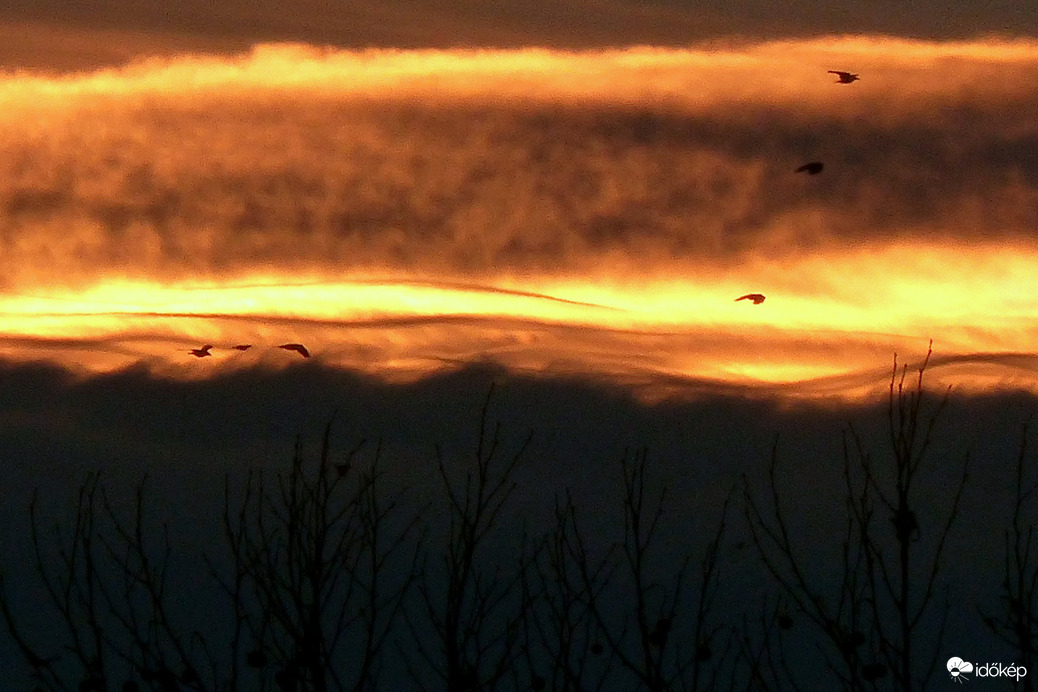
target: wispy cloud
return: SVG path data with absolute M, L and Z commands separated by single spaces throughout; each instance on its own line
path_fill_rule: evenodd
M 533 46 L 573 49 L 628 45 L 686 46 L 694 42 L 725 40 L 757 41 L 777 37 L 814 37 L 838 34 L 900 36 L 941 40 L 982 36 L 1034 36 L 1038 31 L 1038 18 L 1026 2 L 988 2 L 981 11 L 967 3 L 951 4 L 943 0 L 921 0 L 892 9 L 888 5 L 840 0 L 796 4 L 765 0 L 701 0 L 693 4 L 680 0 L 458 0 L 448 3 L 431 0 L 361 0 L 347 4 L 313 0 L 298 0 L 290 5 L 246 0 L 223 0 L 218 3 L 190 0 L 170 7 L 160 3 L 119 0 L 73 6 L 61 0 L 11 0 L 0 9 L 0 64 L 58 67 L 90 67 L 143 54 L 169 55 L 188 50 L 233 51 L 260 41 L 293 41 L 349 47 L 449 48 L 483 46 L 506 48 Z
M 264 45 L 238 57 L 185 56 L 67 77 L 9 75 L 0 81 L 0 278 L 4 291 L 0 325 L 10 339 L 53 338 L 110 339 L 127 358 L 173 359 L 165 345 L 224 339 L 310 338 L 326 361 L 373 371 L 430 371 L 446 362 L 491 359 L 519 368 L 579 368 L 620 379 L 648 370 L 661 376 L 783 383 L 876 368 L 896 350 L 923 350 L 930 336 L 951 353 L 1027 351 L 1038 328 L 1030 302 L 1038 256 L 1031 239 L 1038 226 L 1038 43 L 1023 41 L 940 43 L 861 37 L 716 46 L 709 49 L 343 51 L 300 45 Z M 851 69 L 863 77 L 852 85 L 835 84 L 827 69 Z M 824 173 L 809 177 L 792 172 L 807 159 L 825 161 Z M 731 304 L 748 289 L 769 295 L 760 307 Z

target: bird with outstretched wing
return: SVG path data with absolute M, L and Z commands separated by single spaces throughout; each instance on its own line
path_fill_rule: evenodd
M 297 352 L 305 358 L 310 358 L 310 353 L 304 345 L 297 343 L 286 343 L 277 347 L 281 349 Z
M 844 71 L 828 70 L 828 72 L 837 76 L 836 83 L 848 84 L 860 79 L 859 74 Z

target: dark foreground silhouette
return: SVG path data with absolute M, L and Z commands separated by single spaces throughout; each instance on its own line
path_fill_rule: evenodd
M 243 483 L 228 482 L 215 535 L 172 536 L 155 507 L 162 497 L 142 481 L 128 502 L 90 475 L 59 530 L 52 532 L 38 497 L 30 506 L 36 592 L 44 602 L 12 598 L 18 586 L 5 577 L 17 566 L 4 563 L 0 607 L 10 648 L 20 655 L 29 684 L 50 690 L 649 690 L 940 689 L 950 654 L 946 633 L 957 617 L 975 620 L 981 648 L 1027 668 L 1034 662 L 1038 543 L 1034 536 L 1036 467 L 1023 443 L 1008 464 L 1004 561 L 995 565 L 992 598 L 963 605 L 952 599 L 955 538 L 975 518 L 964 513 L 970 455 L 934 455 L 949 395 L 923 389 L 924 362 L 916 377 L 894 361 L 884 435 L 872 436 L 853 423 L 840 434 L 842 455 L 825 463 L 836 483 L 804 478 L 777 439 L 754 474 L 734 487 L 696 486 L 699 493 L 718 496 L 712 510 L 687 511 L 691 498 L 660 482 L 649 450 L 635 447 L 617 456 L 612 482 L 598 489 L 570 487 L 546 499 L 544 483 L 522 472 L 542 452 L 532 432 L 509 434 L 489 414 L 494 388 L 474 416 L 474 442 L 466 454 L 436 446 L 424 463 L 397 464 L 377 442 L 334 445 L 329 424 L 311 451 L 300 439 L 290 460 L 276 473 L 249 472 Z M 547 511 L 530 512 L 531 503 L 547 499 Z M 1034 689 L 1026 676 L 1017 688 Z

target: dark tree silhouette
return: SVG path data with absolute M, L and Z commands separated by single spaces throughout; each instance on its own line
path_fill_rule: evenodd
M 944 511 L 921 520 L 918 510 L 923 504 L 920 475 L 925 467 L 935 428 L 950 392 L 946 391 L 929 413 L 923 405 L 930 398 L 923 386 L 923 376 L 931 354 L 928 350 L 914 388 L 906 388 L 907 365 L 898 370 L 896 356 L 891 376 L 887 410 L 889 441 L 887 458 L 875 460 L 852 425 L 844 436 L 843 472 L 845 487 L 843 529 L 835 585 L 829 589 L 823 582 L 832 579 L 832 572 L 820 576 L 811 569 L 804 547 L 798 544 L 789 526 L 790 508 L 784 503 L 777 474 L 778 443 L 773 447 L 769 475 L 769 507 L 747 490 L 746 511 L 754 542 L 765 567 L 795 611 L 820 632 L 828 645 L 821 649 L 827 666 L 846 690 L 871 689 L 878 680 L 888 677 L 894 689 L 907 691 L 924 688 L 940 655 L 947 607 L 940 609 L 934 601 L 946 542 L 957 517 L 967 478 L 968 456 L 964 457 L 961 474 Z M 765 642 L 772 651 L 752 654 L 750 660 L 768 661 L 772 684 L 778 687 L 797 683 L 781 649 L 786 614 L 777 608 L 769 625 L 778 631 Z
M 555 689 L 601 689 L 620 673 L 625 673 L 626 689 L 665 690 L 709 690 L 734 685 L 735 648 L 718 610 L 716 601 L 720 578 L 720 548 L 726 531 L 727 501 L 722 509 L 719 523 L 699 562 L 695 580 L 691 572 L 695 560 L 691 551 L 679 556 L 660 555 L 667 488 L 653 494 L 649 489 L 647 450 L 641 449 L 632 456 L 624 455 L 621 465 L 623 534 L 608 554 L 596 560 L 578 523 L 577 510 L 569 493 L 556 509 L 556 528 L 536 575 L 546 606 L 531 618 L 543 650 L 552 654 L 550 670 Z M 682 530 L 670 525 L 669 531 Z
M 929 352 L 913 382 L 895 357 L 878 445 L 852 423 L 844 430 L 834 510 L 820 519 L 833 544 L 813 544 L 780 473 L 780 445 L 776 438 L 759 488 L 743 483 L 745 527 L 730 525 L 731 497 L 706 521 L 674 521 L 667 487 L 655 479 L 646 449 L 622 455 L 613 498 L 596 508 L 579 507 L 572 488 L 561 491 L 537 532 L 511 511 L 528 455 L 533 432 L 510 439 L 489 416 L 494 387 L 483 401 L 473 450 L 452 456 L 437 445 L 428 473 L 441 493 L 419 511 L 406 490 L 391 491 L 391 464 L 378 443 L 335 452 L 329 422 L 311 454 L 298 437 L 290 463 L 273 473 L 251 472 L 241 484 L 227 478 L 217 532 L 203 563 L 222 610 L 201 616 L 226 625 L 213 627 L 184 605 L 183 550 L 149 510 L 143 480 L 127 506 L 111 501 L 94 473 L 80 486 L 69 520 L 49 531 L 35 494 L 29 506 L 30 543 L 47 613 L 36 614 L 10 596 L 11 578 L 0 574 L 0 614 L 14 649 L 41 690 L 296 692 L 389 689 L 409 675 L 411 686 L 446 692 L 505 690 L 787 690 L 792 689 L 919 690 L 933 679 L 949 612 L 941 593 L 946 545 L 959 516 L 970 455 L 948 483 L 948 464 L 935 468 L 933 444 L 949 396 L 923 388 Z M 1034 664 L 1038 624 L 1038 541 L 1033 530 L 1038 484 L 1028 459 L 1026 427 L 1017 460 L 1012 521 L 1006 530 L 1001 607 L 979 613 L 992 632 L 1016 652 L 1018 665 Z M 746 547 L 762 581 L 747 588 L 736 574 L 741 547 Z M 41 636 L 45 614 L 60 625 Z M 682 544 L 695 535 L 699 548 Z
M 440 447 L 436 446 L 436 467 L 447 503 L 448 525 L 445 531 L 434 531 L 428 543 L 438 549 L 426 555 L 417 585 L 422 606 L 406 615 L 413 639 L 413 649 L 402 652 L 408 660 L 415 683 L 426 690 L 434 680 L 436 688 L 454 692 L 495 689 L 507 676 L 515 674 L 514 665 L 520 650 L 520 625 L 525 610 L 533 604 L 524 603 L 520 586 L 528 558 L 523 544 L 514 550 L 510 569 L 499 560 L 488 566 L 482 556 L 494 531 L 499 529 L 500 515 L 515 487 L 513 475 L 532 438 L 532 430 L 511 454 L 503 454 L 500 421 L 489 429 L 488 410 L 494 389 L 492 385 L 482 406 L 473 466 L 465 471 L 463 481 L 454 480 Z
M 592 597 L 588 592 L 583 571 L 590 571 L 588 556 L 577 523 L 576 509 L 571 494 L 567 491 L 564 501 L 556 500 L 554 511 L 555 526 L 543 539 L 543 545 L 530 569 L 525 574 L 522 584 L 527 602 L 536 602 L 539 607 L 527 609 L 523 622 L 526 664 L 531 672 L 531 688 L 571 692 L 603 689 L 613 670 L 615 660 L 611 652 L 607 652 L 597 631 L 597 624 L 589 607 Z M 592 581 L 599 583 L 599 574 L 595 572 Z
M 230 486 L 225 493 L 224 528 L 231 560 L 209 559 L 210 569 L 229 598 L 234 619 L 229 642 L 219 645 L 196 630 L 175 627 L 167 576 L 172 549 L 167 530 L 157 542 L 145 525 L 143 483 L 137 490 L 132 521 L 121 520 L 99 488 L 96 474 L 80 487 L 74 520 L 66 535 L 56 529 L 51 538 L 41 533 L 35 496 L 30 507 L 35 564 L 49 602 L 64 627 L 64 642 L 55 642 L 45 651 L 31 641 L 5 591 L 0 606 L 7 629 L 32 671 L 32 677 L 51 690 L 108 690 L 118 677 L 125 689 L 184 690 L 259 690 L 307 691 L 376 689 L 379 673 L 380 653 L 414 576 L 416 553 L 406 545 L 418 519 L 402 514 L 395 498 L 382 495 L 379 449 L 369 467 L 355 472 L 359 445 L 338 463 L 331 460 L 328 423 L 315 471 L 309 469 L 298 442 L 289 471 L 278 474 L 272 488 L 259 473 L 250 475 L 240 505 L 234 510 Z
M 983 615 L 984 622 L 996 636 L 1010 645 L 1015 653 L 1015 662 L 1030 672 L 1019 681 L 1020 688 L 1029 691 L 1036 689 L 1033 675 L 1034 665 L 1038 660 L 1038 560 L 1038 536 L 1035 531 L 1034 517 L 1038 516 L 1038 479 L 1029 478 L 1027 439 L 1029 425 L 1024 424 L 1018 456 L 1015 467 L 1013 512 L 1011 522 L 1004 535 L 1005 546 L 1004 569 L 1001 585 L 1002 608 L 999 612 Z
M 377 445 L 369 468 L 357 470 L 360 444 L 339 461 L 331 460 L 330 421 L 325 429 L 315 473 L 307 472 L 298 440 L 289 473 L 278 475 L 274 488 L 269 488 L 261 474 L 250 475 L 239 510 L 232 514 L 229 488 L 224 521 L 226 537 L 233 557 L 233 576 L 219 578 L 235 607 L 236 624 L 232 646 L 235 656 L 232 681 L 242 680 L 239 656 L 245 634 L 250 641 L 244 664 L 271 676 L 278 689 L 286 691 L 374 690 L 379 676 L 379 657 L 404 598 L 415 577 L 416 552 L 405 543 L 416 527 L 417 517 L 403 517 L 395 497 L 382 497 L 381 447 Z
M 199 662 L 206 660 L 205 647 L 190 631 L 178 628 L 170 611 L 167 571 L 172 550 L 167 530 L 158 542 L 151 540 L 144 521 L 144 482 L 137 487 L 132 520 L 119 517 L 104 492 L 98 488 L 99 474 L 91 474 L 79 489 L 73 522 L 66 533 L 55 526 L 49 537 L 41 532 L 37 495 L 32 498 L 30 511 L 35 567 L 47 597 L 47 607 L 57 615 L 63 632 L 51 632 L 47 652 L 29 643 L 29 638 L 4 591 L 0 606 L 8 631 L 32 670 L 32 677 L 51 690 L 106 690 L 117 678 L 132 686 L 139 679 L 151 682 L 154 689 L 215 689 L 199 675 Z

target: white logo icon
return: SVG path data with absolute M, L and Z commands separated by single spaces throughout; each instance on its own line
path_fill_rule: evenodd
M 961 683 L 970 679 L 964 675 L 967 673 L 973 673 L 974 667 L 972 663 L 964 661 L 958 657 L 952 657 L 947 662 L 946 666 L 953 681 Z

